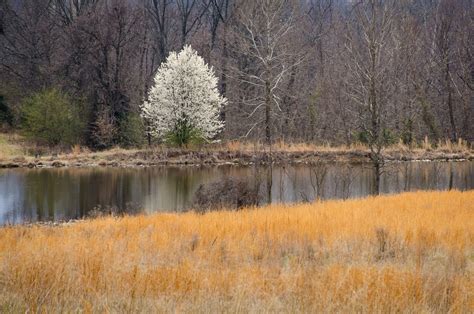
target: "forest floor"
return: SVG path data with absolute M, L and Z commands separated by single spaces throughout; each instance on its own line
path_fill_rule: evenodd
M 251 208 L 238 211 L 222 211 L 199 214 L 192 212 L 119 217 L 107 217 L 56 226 L 11 226 L 0 229 L 0 312 L 244 312 L 345 312 L 472 313 L 474 309 L 474 191 L 446 191 L 442 192 L 416 192 L 346 201 L 332 201 L 290 205 L 273 205 L 255 209 Z
M 163 145 L 158 145 L 141 149 L 134 149 L 114 148 L 107 150 L 94 152 L 84 147 L 77 145 L 65 150 L 54 150 L 34 145 L 25 140 L 17 134 L 0 134 L 0 168 L 28 167 L 32 168 L 49 167 L 93 167 L 98 166 L 121 167 L 132 167 L 166 165 L 210 165 L 233 164 L 240 165 L 278 163 L 276 164 L 307 163 L 322 161 L 368 162 L 370 151 L 365 145 L 340 146 L 318 145 L 302 143 L 286 143 L 282 141 L 278 142 L 271 147 L 258 143 L 248 143 L 236 141 L 183 148 L 174 148 Z M 392 145 L 384 150 L 385 160 L 390 161 L 441 160 L 474 160 L 474 148 L 469 148 L 468 144 L 463 141 L 456 143 L 445 141 L 435 146 L 425 142 L 416 147 L 411 147 L 401 144 Z

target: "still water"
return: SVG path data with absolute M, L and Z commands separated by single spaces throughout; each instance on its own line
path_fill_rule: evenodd
M 227 177 L 239 178 L 252 183 L 259 182 L 263 203 L 272 202 L 292 202 L 311 201 L 315 199 L 348 198 L 362 197 L 373 193 L 374 171 L 369 165 L 335 163 L 329 164 L 288 166 L 260 167 L 225 166 L 211 167 L 166 167 L 125 169 L 121 168 L 74 168 L 52 169 L 10 169 L 0 170 L 0 224 L 34 221 L 67 220 L 86 216 L 91 210 L 99 208 L 131 213 L 142 212 L 180 211 L 190 208 L 194 194 L 201 184 L 217 181 Z M 474 188 L 474 161 L 467 162 L 416 162 L 394 163 L 387 166 L 381 180 L 381 193 L 389 193 L 424 189 L 437 190 L 456 189 L 465 190 Z

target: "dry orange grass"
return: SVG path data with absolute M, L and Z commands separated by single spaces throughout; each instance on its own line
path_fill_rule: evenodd
M 0 133 L 0 161 L 20 161 L 25 164 L 36 161 L 36 153 L 40 153 L 40 158 L 48 160 L 53 157 L 68 164 L 80 161 L 79 163 L 95 163 L 99 160 L 117 161 L 126 164 L 127 160 L 134 164 L 137 160 L 132 159 L 139 153 L 165 155 L 172 150 L 178 149 L 164 145 L 145 146 L 141 148 L 125 148 L 115 147 L 101 151 L 92 151 L 86 147 L 78 144 L 67 148 L 51 148 L 33 143 L 17 133 Z M 183 148 L 179 148 L 183 154 L 197 151 L 212 152 L 241 152 L 250 153 L 271 151 L 282 153 L 308 153 L 317 152 L 337 155 L 355 152 L 369 152 L 369 148 L 365 145 L 357 142 L 350 145 L 341 145 L 319 144 L 279 140 L 270 146 L 263 142 L 253 141 L 227 140 L 222 142 L 202 145 L 193 145 Z M 424 154 L 428 152 L 435 152 L 441 154 L 460 153 L 471 159 L 474 154 L 474 148 L 471 143 L 461 139 L 454 143 L 449 140 L 440 141 L 435 145 L 426 138 L 420 143 L 415 143 L 409 147 L 400 142 L 383 149 L 386 154 L 394 153 L 422 158 L 428 158 Z
M 0 230 L 0 311 L 21 312 L 25 311 L 58 312 L 69 311 L 208 312 L 418 312 L 446 312 L 465 313 L 474 311 L 474 192 L 451 192 L 418 192 L 348 201 L 335 201 L 289 206 L 277 205 L 237 212 L 214 212 L 203 215 L 193 213 L 167 214 L 118 218 L 106 218 L 57 227 L 33 226 L 6 227 Z
M 323 152 L 332 151 L 330 152 L 348 151 L 353 148 L 358 149 L 363 147 L 364 151 L 367 147 L 362 145 L 351 147 L 343 146 L 319 145 L 310 143 L 298 142 L 295 143 L 291 142 L 287 142 L 283 140 L 278 140 L 276 143 L 272 144 L 271 149 L 275 151 L 286 152 L 304 152 L 325 151 Z M 217 150 L 224 150 L 244 152 L 263 151 L 267 151 L 270 149 L 269 145 L 262 142 L 242 141 L 229 141 L 222 143 L 218 144 L 213 147 Z
M 437 151 L 449 153 L 469 152 L 473 150 L 470 145 L 466 140 L 460 139 L 456 142 L 452 142 L 448 139 L 440 141 L 435 145 L 426 138 L 420 143 L 413 143 L 411 146 L 403 144 L 401 140 L 394 144 L 385 148 L 385 152 L 416 152 L 420 153 L 428 151 Z M 369 147 L 363 143 L 357 142 L 350 145 L 336 145 L 336 146 L 328 144 L 322 145 L 317 145 L 312 143 L 294 142 L 287 142 L 283 140 L 280 140 L 272 145 L 271 149 L 275 151 L 286 152 L 313 152 L 317 151 L 322 152 L 342 152 L 365 151 L 369 151 Z M 227 142 L 217 144 L 212 147 L 216 150 L 243 151 L 264 151 L 269 150 L 269 146 L 263 142 L 241 141 L 225 141 Z

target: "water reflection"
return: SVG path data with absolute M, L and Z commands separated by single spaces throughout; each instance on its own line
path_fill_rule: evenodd
M 374 171 L 369 165 L 357 164 L 330 164 L 319 163 L 311 165 L 266 167 L 245 167 L 231 166 L 174 168 L 170 167 L 130 169 L 111 168 L 47 169 L 9 169 L 0 171 L 0 224 L 28 221 L 62 220 L 82 217 L 97 206 L 114 208 L 119 211 L 128 212 L 136 212 L 146 209 L 146 212 L 167 211 L 178 211 L 188 208 L 192 202 L 193 196 L 200 184 L 207 183 L 231 176 L 241 178 L 252 184 L 258 182 L 264 202 L 291 202 L 312 201 L 316 199 L 361 197 L 374 193 Z M 421 189 L 434 189 L 438 190 L 454 188 L 463 190 L 474 188 L 474 162 L 413 162 L 411 163 L 395 163 L 387 166 L 381 180 L 381 193 L 392 193 Z

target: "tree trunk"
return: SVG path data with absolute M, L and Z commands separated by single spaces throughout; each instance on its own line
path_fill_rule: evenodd
M 227 45 L 227 24 L 224 23 L 223 28 L 223 48 L 221 64 L 222 68 L 221 77 L 221 92 L 223 97 L 226 97 L 227 87 L 227 60 L 228 56 Z M 223 122 L 225 123 L 226 119 L 226 107 L 224 106 L 221 111 L 220 117 Z
M 290 119 L 292 106 L 292 102 L 291 98 L 289 94 L 291 93 L 294 88 L 295 78 L 296 74 L 296 70 L 294 68 L 290 75 L 290 78 L 288 83 L 287 90 L 286 94 L 284 98 L 284 104 L 286 108 L 286 114 L 285 112 L 284 122 L 285 132 L 282 134 L 286 134 L 290 139 L 293 133 L 290 127 Z
M 265 139 L 267 144 L 271 145 L 272 140 L 271 133 L 271 97 L 270 82 L 266 80 L 265 85 Z
M 454 111 L 452 99 L 452 94 L 450 80 L 450 73 L 449 62 L 447 62 L 446 65 L 446 72 L 445 76 L 447 93 L 448 93 L 447 98 L 447 102 L 451 127 L 451 137 L 452 141 L 456 142 L 458 137 L 455 122 L 454 115 Z

